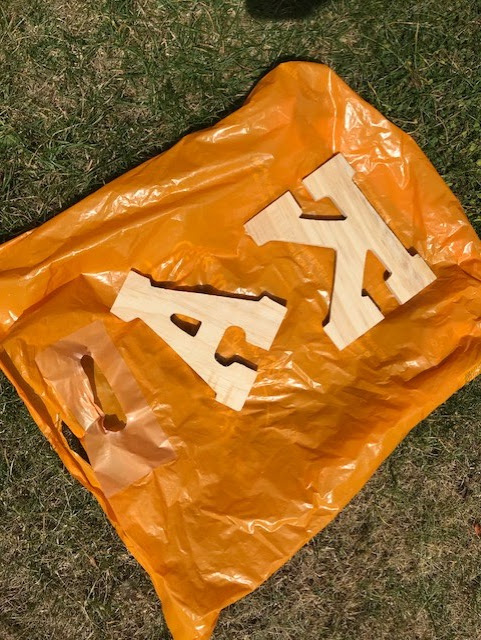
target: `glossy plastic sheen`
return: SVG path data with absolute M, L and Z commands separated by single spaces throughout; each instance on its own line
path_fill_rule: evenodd
M 128 548 L 151 576 L 175 640 L 209 639 L 220 610 L 253 590 L 335 517 L 412 427 L 481 370 L 481 245 L 453 194 L 414 142 L 353 92 L 326 66 L 299 62 L 283 64 L 263 78 L 242 108 L 211 128 L 185 137 L 167 152 L 120 177 L 49 222 L 0 247 L 0 315 L 1 367 L 16 387 L 35 420 L 72 474 L 95 495 Z M 325 204 L 312 201 L 301 180 L 335 154 L 341 152 L 354 171 L 357 185 L 407 249 L 414 248 L 436 274 L 436 280 L 403 306 L 396 305 L 382 279 L 383 267 L 368 255 L 365 286 L 387 318 L 340 352 L 323 330 L 333 281 L 333 250 L 276 241 L 258 247 L 246 233 L 243 224 L 288 190 L 307 212 L 325 213 Z M 142 321 L 123 322 L 109 311 L 131 268 L 159 282 L 191 287 L 206 284 L 222 292 L 261 297 L 264 292 L 287 304 L 287 314 L 269 351 L 247 345 L 240 330 L 228 329 L 219 349 L 226 356 L 238 354 L 258 364 L 258 377 L 242 411 L 236 412 L 215 401 L 214 392 Z M 60 428 L 63 420 L 82 441 L 89 415 L 81 422 L 78 412 L 84 406 L 96 420 L 91 396 L 84 382 L 65 386 L 63 403 L 37 364 L 54 344 L 100 320 L 159 422 L 160 438 L 174 452 L 155 468 L 153 451 L 137 449 L 140 466 L 144 454 L 147 474 L 108 496 L 91 466 L 69 448 Z M 106 452 L 103 465 L 114 464 Z M 145 448 L 156 441 L 145 437 Z

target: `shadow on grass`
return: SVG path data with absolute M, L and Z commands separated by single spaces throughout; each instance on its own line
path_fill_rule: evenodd
M 286 19 L 302 19 L 312 14 L 317 7 L 325 3 L 325 0 L 246 0 L 246 8 L 252 17 L 264 19 L 275 19 L 279 20 Z

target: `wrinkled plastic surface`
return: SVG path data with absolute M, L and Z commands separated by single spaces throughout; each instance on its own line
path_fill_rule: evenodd
M 221 609 L 253 590 L 334 518 L 411 428 L 481 369 L 481 246 L 454 196 L 413 141 L 355 94 L 328 67 L 307 63 L 289 63 L 279 66 L 259 83 L 243 107 L 213 127 L 185 137 L 174 148 L 124 175 L 50 221 L 0 248 L 0 307 L 1 367 L 16 387 L 39 426 L 72 474 L 95 495 L 128 548 L 151 575 L 175 640 L 208 639 Z M 333 278 L 334 255 L 330 250 L 275 241 L 258 248 L 244 231 L 243 224 L 288 189 L 302 202 L 308 199 L 300 180 L 339 151 L 356 171 L 356 182 L 406 248 L 414 247 L 436 273 L 437 281 L 399 308 L 386 296 L 387 319 L 340 352 L 323 332 Z M 154 280 L 183 286 L 210 285 L 221 291 L 258 296 L 265 292 L 287 301 L 288 313 L 269 352 L 245 345 L 240 331 L 229 331 L 223 344 L 226 354 L 240 353 L 258 363 L 259 375 L 244 409 L 237 413 L 216 402 L 212 391 L 162 340 L 138 320 L 126 324 L 108 312 L 130 268 L 151 276 Z M 61 403 L 37 365 L 38 355 L 76 331 L 100 320 L 133 375 L 175 454 L 157 466 L 147 438 L 137 454 L 147 460 L 146 475 L 107 498 L 92 467 L 70 449 L 60 428 L 63 420 L 81 439 L 84 431 L 72 407 L 91 404 L 83 383 L 70 385 L 70 403 Z

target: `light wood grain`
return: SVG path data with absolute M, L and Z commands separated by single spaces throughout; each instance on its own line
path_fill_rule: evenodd
M 303 211 L 289 191 L 264 209 L 245 225 L 246 231 L 259 246 L 271 241 L 282 241 L 335 249 L 336 253 L 334 284 L 330 302 L 329 321 L 325 327 L 326 333 L 339 349 L 343 349 L 385 318 L 369 296 L 362 295 L 366 254 L 370 249 L 391 273 L 386 283 L 400 304 L 405 303 L 431 283 L 436 277 L 420 255 L 411 255 L 383 220 L 353 181 L 354 171 L 340 153 L 327 162 L 304 179 L 303 183 L 315 201 L 328 197 L 343 215 L 344 220 L 325 220 L 301 218 Z
M 226 330 L 232 326 L 241 327 L 245 332 L 247 341 L 264 349 L 270 348 L 287 310 L 284 306 L 266 297 L 256 300 L 252 300 L 156 287 L 151 286 L 150 279 L 130 271 L 111 309 L 114 314 L 126 322 L 138 318 L 144 322 L 160 337 L 215 391 L 217 401 L 235 410 L 242 409 L 257 376 L 256 371 L 240 363 L 233 363 L 225 367 L 215 359 L 216 350 Z M 177 326 L 171 319 L 176 315 L 186 316 L 201 322 L 195 337 L 190 335 Z

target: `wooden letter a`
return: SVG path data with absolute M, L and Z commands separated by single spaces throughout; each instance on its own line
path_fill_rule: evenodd
M 284 306 L 266 297 L 256 300 L 251 300 L 193 292 L 152 287 L 149 279 L 131 271 L 125 281 L 111 310 L 117 316 L 126 321 L 138 318 L 143 321 L 174 350 L 216 393 L 217 401 L 235 410 L 241 410 L 258 373 L 243 364 L 234 362 L 226 367 L 215 359 L 216 350 L 227 328 L 237 325 L 245 331 L 248 342 L 264 349 L 270 348 L 287 310 Z M 177 315 L 186 316 L 200 322 L 196 335 L 190 335 L 174 322 Z

